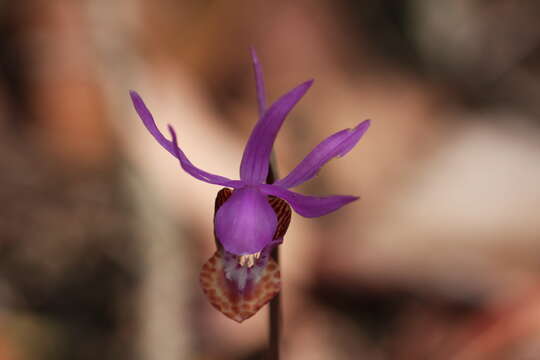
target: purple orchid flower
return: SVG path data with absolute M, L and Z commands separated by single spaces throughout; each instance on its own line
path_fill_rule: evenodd
M 299 214 L 305 217 L 318 217 L 328 214 L 357 199 L 355 196 L 339 196 L 317 197 L 304 195 L 288 190 L 313 178 L 324 164 L 333 158 L 344 156 L 357 144 L 370 125 L 370 120 L 363 121 L 352 129 L 342 130 L 330 136 L 319 144 L 286 176 L 271 184 L 266 183 L 269 167 L 270 157 L 275 139 L 287 115 L 312 85 L 313 80 L 302 83 L 281 97 L 267 109 L 262 69 L 254 49 L 251 53 L 255 75 L 259 117 L 246 145 L 240 165 L 240 180 L 233 180 L 206 172 L 194 166 L 178 146 L 176 133 L 172 127 L 168 127 L 172 140 L 168 140 L 159 130 L 151 114 L 141 98 L 134 90 L 130 92 L 135 109 L 148 130 L 163 147 L 178 159 L 183 170 L 195 178 L 208 183 L 233 188 L 232 194 L 217 208 L 214 219 L 216 237 L 227 253 L 234 255 L 238 258 L 260 254 L 267 258 L 268 251 L 284 239 L 275 237 L 280 222 L 279 215 L 269 202 L 269 195 L 284 200 Z M 261 265 L 266 266 L 267 259 Z

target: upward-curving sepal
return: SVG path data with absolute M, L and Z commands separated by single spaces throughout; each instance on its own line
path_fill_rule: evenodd
M 323 165 L 335 157 L 341 157 L 348 153 L 358 142 L 369 127 L 371 120 L 366 120 L 353 129 L 348 129 L 340 131 L 327 138 L 315 147 L 286 177 L 275 182 L 274 184 L 286 188 L 291 188 L 299 185 L 309 180 L 315 176 Z
M 266 109 L 266 100 L 264 80 L 263 74 L 262 67 L 256 53 L 255 49 L 251 46 L 250 50 L 255 77 L 256 85 L 256 89 L 257 99 L 258 103 L 259 117 L 262 118 Z
M 312 85 L 313 79 L 298 86 L 280 98 L 265 112 L 263 117 L 257 122 L 246 145 L 243 155 L 240 167 L 240 179 L 251 185 L 261 184 L 265 182 L 268 172 L 268 167 L 270 155 L 275 139 L 287 115 Z

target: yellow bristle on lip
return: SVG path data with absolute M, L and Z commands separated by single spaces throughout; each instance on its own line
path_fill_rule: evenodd
M 258 252 L 254 254 L 242 255 L 238 256 L 238 264 L 241 266 L 245 266 L 249 268 L 253 267 L 258 259 L 260 258 L 262 252 Z

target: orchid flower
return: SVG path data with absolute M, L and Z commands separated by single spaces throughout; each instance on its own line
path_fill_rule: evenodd
M 333 196 L 323 197 L 307 196 L 288 190 L 313 178 L 324 164 L 333 158 L 344 156 L 356 145 L 371 123 L 368 119 L 353 128 L 339 131 L 322 141 L 286 176 L 270 184 L 266 182 L 269 171 L 270 157 L 275 139 L 287 115 L 312 85 L 313 80 L 302 83 L 281 97 L 267 109 L 262 68 L 253 48 L 251 53 L 256 83 L 259 117 L 245 147 L 240 165 L 239 180 L 234 180 L 204 171 L 192 164 L 178 144 L 175 130 L 169 125 L 170 141 L 159 130 L 150 112 L 139 95 L 134 91 L 129 92 L 135 108 L 147 129 L 162 147 L 178 159 L 183 170 L 198 180 L 225 187 L 216 198 L 214 218 L 214 232 L 218 250 L 203 267 L 201 278 L 203 289 L 213 306 L 229 317 L 240 322 L 252 316 L 276 294 L 281 290 L 279 268 L 270 255 L 273 248 L 282 243 L 291 218 L 291 209 L 305 217 L 319 217 L 332 212 L 359 198 L 354 196 Z

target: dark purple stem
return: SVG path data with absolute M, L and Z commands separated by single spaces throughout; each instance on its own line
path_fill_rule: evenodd
M 269 343 L 268 360 L 280 360 L 280 355 L 281 329 L 282 325 L 281 295 L 282 290 L 270 301 L 269 316 Z M 277 175 L 271 161 L 269 165 L 269 170 L 266 183 L 271 184 L 275 182 L 277 178 Z M 279 266 L 279 246 L 276 246 L 272 252 L 271 256 Z

